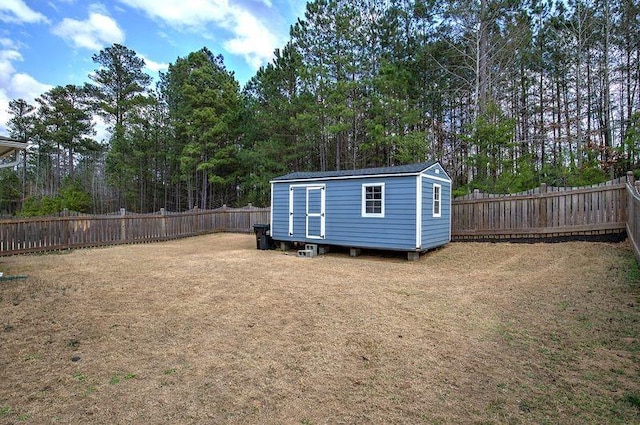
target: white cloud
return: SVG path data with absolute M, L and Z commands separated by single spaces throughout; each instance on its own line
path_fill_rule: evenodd
M 13 99 L 21 98 L 32 102 L 34 99 L 54 87 L 52 86 L 38 81 L 30 75 L 23 73 L 17 73 L 12 76 L 11 81 L 14 89 L 10 90 Z
M 7 134 L 6 124 L 11 117 L 8 112 L 9 101 L 21 98 L 30 103 L 34 103 L 35 98 L 52 88 L 52 86 L 40 82 L 28 74 L 17 72 L 12 63 L 23 59 L 19 51 L 11 48 L 12 44 L 10 40 L 2 39 L 0 45 L 9 47 L 0 51 L 0 133 Z
M 143 59 L 145 63 L 145 67 L 148 71 L 156 73 L 160 71 L 166 71 L 169 65 L 170 64 L 157 62 L 150 59 L 146 56 L 141 54 L 137 55 Z
M 105 47 L 114 43 L 122 43 L 125 38 L 124 33 L 113 18 L 94 8 L 90 12 L 87 20 L 81 21 L 69 18 L 66 18 L 51 30 L 54 34 L 72 43 L 75 47 L 86 48 L 92 50 L 100 50 Z
M 141 10 L 153 18 L 162 20 L 175 27 L 199 27 L 209 22 L 219 22 L 224 20 L 228 13 L 229 6 L 227 0 L 192 0 L 188 1 L 180 0 L 120 0 L 120 2 L 134 8 Z
M 17 50 L 9 48 L 10 49 L 0 50 L 0 87 L 4 87 L 4 84 L 10 77 L 15 71 L 12 62 L 16 61 L 20 61 L 23 59 L 21 54 Z
M 260 3 L 269 8 L 272 8 L 273 6 L 272 0 L 254 0 L 257 1 L 259 3 Z
M 19 51 L 9 48 L 0 50 L 0 91 L 10 99 L 16 99 L 20 98 L 31 101 L 52 87 L 50 85 L 41 83 L 34 78 L 27 74 L 17 72 L 12 63 L 22 61 L 22 56 Z
M 232 8 L 232 15 L 235 19 L 233 30 L 235 37 L 225 42 L 224 47 L 230 52 L 244 56 L 246 62 L 252 66 L 255 71 L 265 62 L 267 62 L 273 57 L 273 51 L 281 44 L 276 36 L 258 20 L 255 16 L 244 10 L 237 8 Z
M 52 86 L 38 81 L 28 74 L 22 73 L 16 73 L 7 78 L 8 88 L 2 81 L 0 88 L 0 133 L 5 134 L 7 133 L 6 125 L 11 117 L 8 111 L 10 100 L 23 99 L 29 103 L 34 104 L 36 98 L 52 88 Z
M 110 132 L 109 126 L 99 115 L 94 115 L 92 119 L 94 126 L 95 134 L 93 137 L 96 141 L 103 144 L 108 142 L 111 133 Z
M 17 47 L 16 43 L 12 40 L 8 38 L 0 38 L 0 47 L 7 48 L 5 49 L 13 48 L 17 48 Z
M 7 136 L 8 132 L 7 124 L 10 118 L 8 111 L 8 105 L 10 100 L 1 89 L 0 92 L 0 135 Z
M 279 36 L 273 31 L 269 29 L 266 23 L 262 21 L 247 9 L 237 5 L 230 5 L 228 0 L 192 0 L 188 1 L 180 0 L 118 0 L 122 3 L 142 11 L 152 18 L 161 20 L 170 25 L 179 28 L 202 32 L 208 24 L 213 24 L 231 33 L 231 37 L 223 42 L 223 47 L 231 53 L 243 56 L 246 62 L 256 69 L 272 58 L 273 51 L 283 43 L 286 32 Z M 272 0 L 262 0 L 264 4 L 268 6 Z
M 3 0 L 0 4 L 0 21 L 8 23 L 27 23 L 48 22 L 48 19 L 42 14 L 33 10 L 21 0 Z

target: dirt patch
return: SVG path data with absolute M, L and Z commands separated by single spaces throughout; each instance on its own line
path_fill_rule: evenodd
M 627 245 L 583 242 L 545 245 L 454 243 L 409 262 L 402 256 L 365 255 L 354 259 L 340 252 L 312 259 L 297 258 L 294 252 L 258 251 L 251 235 L 219 234 L 164 243 L 83 250 L 55 254 L 0 258 L 0 272 L 30 276 L 26 280 L 0 281 L 0 422 L 17 423 L 423 423 L 640 422 L 639 340 L 640 294 L 637 268 Z

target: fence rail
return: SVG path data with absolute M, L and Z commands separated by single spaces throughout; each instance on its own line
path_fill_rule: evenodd
M 158 213 L 150 214 L 132 214 L 122 210 L 119 214 L 101 215 L 87 215 L 65 214 L 60 217 L 46 217 L 0 220 L 0 255 L 8 255 L 73 248 L 90 247 L 132 243 L 142 243 L 160 241 L 217 232 L 251 232 L 255 223 L 269 223 L 269 209 L 249 207 L 235 209 L 223 207 L 215 210 L 200 210 L 196 209 L 182 213 L 169 213 L 162 210 Z
M 502 195 L 482 194 L 477 191 L 462 198 L 455 199 L 452 203 L 452 240 L 459 240 L 506 238 L 510 239 L 552 237 L 582 234 L 586 235 L 625 232 L 627 201 L 625 179 L 621 178 L 594 186 L 571 188 L 548 187 L 544 184 L 538 188 L 518 194 Z

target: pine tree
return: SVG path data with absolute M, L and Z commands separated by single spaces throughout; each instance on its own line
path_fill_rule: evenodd
M 133 152 L 133 142 L 130 137 L 130 126 L 136 118 L 140 108 L 146 107 L 150 102 L 147 90 L 151 80 L 150 76 L 143 72 L 144 60 L 138 56 L 136 52 L 120 44 L 114 44 L 92 56 L 93 61 L 99 66 L 89 77 L 93 82 L 86 85 L 86 89 L 91 96 L 94 111 L 108 123 L 110 132 L 109 148 L 106 161 L 106 170 L 109 180 L 118 190 L 120 207 L 133 208 L 137 203 L 137 196 L 131 190 L 131 180 L 136 176 L 138 171 L 131 156 Z
M 179 149 L 180 173 L 187 186 L 189 206 L 199 206 L 204 208 L 229 202 L 235 199 L 236 195 L 234 185 L 238 144 L 238 132 L 236 126 L 241 108 L 239 86 L 233 74 L 226 69 L 222 55 L 215 56 L 208 49 L 204 48 L 177 60 L 163 76 L 163 89 Z
M 76 154 L 82 154 L 99 149 L 96 142 L 89 137 L 94 134 L 92 116 L 86 100 L 86 92 L 80 87 L 72 85 L 63 86 L 57 86 L 45 93 L 37 99 L 39 106 L 38 115 L 44 130 L 42 137 L 56 146 L 56 170 L 55 189 L 59 189 L 62 178 L 69 174 L 71 179 L 75 179 L 75 170 Z

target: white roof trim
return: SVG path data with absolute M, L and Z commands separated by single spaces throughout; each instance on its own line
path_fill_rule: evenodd
M 270 183 L 280 183 L 303 182 L 309 182 L 309 184 L 314 184 L 310 182 L 317 181 L 340 180 L 355 179 L 383 178 L 390 177 L 403 177 L 423 175 L 425 177 L 438 179 L 444 181 L 451 181 L 450 179 L 448 180 L 429 175 L 424 175 L 424 172 L 432 167 L 428 167 L 428 168 L 419 172 L 405 173 L 370 174 L 363 175 L 349 176 L 320 177 L 316 178 L 304 178 L 281 180 L 271 180 Z

